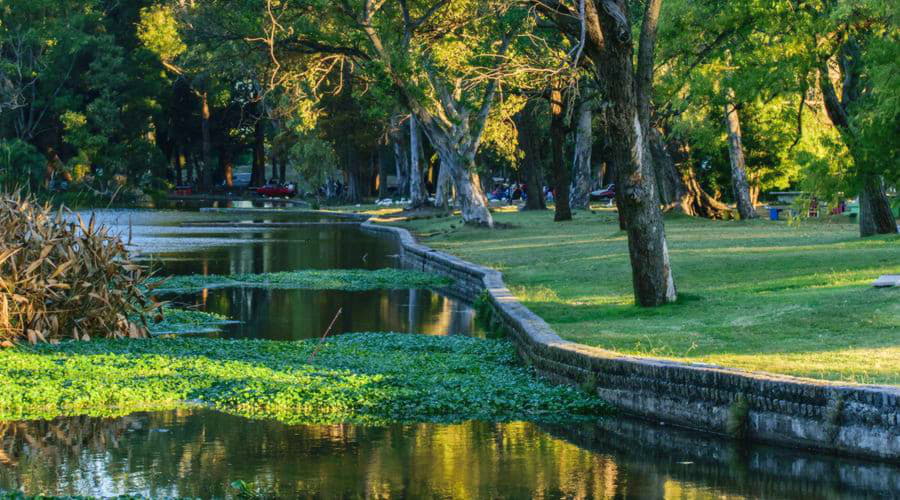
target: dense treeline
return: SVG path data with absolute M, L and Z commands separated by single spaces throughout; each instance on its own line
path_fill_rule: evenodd
M 413 209 L 428 204 L 458 207 L 467 222 L 492 226 L 485 193 L 498 177 L 524 182 L 528 209 L 544 209 L 543 185 L 554 189 L 556 221 L 571 219 L 571 211 L 585 208 L 591 190 L 614 181 L 621 223 L 628 232 L 638 303 L 654 305 L 675 300 L 661 213 L 669 209 L 703 217 L 755 217 L 761 191 L 797 188 L 829 201 L 859 197 L 861 235 L 897 232 L 888 196 L 900 180 L 900 78 L 895 70 L 900 48 L 896 9 L 886 0 L 740 0 L 729 2 L 682 0 L 540 0 L 516 2 L 497 0 L 6 0 L 0 10 L 0 183 L 44 191 L 63 179 L 76 188 L 108 195 L 125 187 L 160 191 L 187 183 L 206 191 L 232 185 L 236 167 L 250 167 L 251 185 L 298 176 L 306 190 L 352 202 L 388 195 L 409 200 Z

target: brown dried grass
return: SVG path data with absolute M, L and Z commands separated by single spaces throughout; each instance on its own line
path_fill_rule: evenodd
M 0 343 L 8 345 L 13 342 L 54 342 L 64 339 L 89 340 L 93 337 L 122 338 L 139 338 L 147 336 L 147 317 L 159 307 L 147 294 L 149 273 L 145 268 L 132 262 L 124 245 L 118 237 L 109 234 L 109 228 L 96 224 L 93 217 L 86 223 L 80 216 L 74 215 L 75 223 L 65 219 L 66 208 L 55 210 L 19 193 L 0 194 Z

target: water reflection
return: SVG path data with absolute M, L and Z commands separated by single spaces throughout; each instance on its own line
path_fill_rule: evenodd
M 475 312 L 471 306 L 431 290 L 379 290 L 354 292 L 335 290 L 274 290 L 259 288 L 219 288 L 181 296 L 161 296 L 177 305 L 222 314 L 242 322 L 225 328 L 225 336 L 239 338 L 263 338 L 279 340 L 295 340 L 322 336 L 339 310 L 343 310 L 330 334 L 373 331 L 385 331 L 445 335 L 461 334 L 483 336 L 483 331 L 475 323 Z
M 456 425 L 330 426 L 287 426 L 276 422 L 252 421 L 202 409 L 133 415 L 118 420 L 81 417 L 42 422 L 0 423 L 0 488 L 59 494 L 174 496 L 224 496 L 230 482 L 237 479 L 251 481 L 277 496 L 456 498 L 788 498 L 834 498 L 890 496 L 900 490 L 900 467 L 844 460 L 762 447 L 736 452 L 727 445 L 710 448 L 707 441 L 640 422 L 615 420 L 618 430 L 589 424 L 548 429 L 529 423 L 493 424 L 475 421 Z M 659 449 L 634 438 L 650 433 L 662 439 Z
M 216 237 L 227 239 L 226 244 L 212 248 L 182 249 L 177 252 L 161 252 L 151 253 L 151 258 L 160 262 L 162 274 L 210 274 L 260 273 L 306 269 L 375 269 L 396 266 L 398 249 L 393 242 L 365 232 L 352 225 L 314 226 L 286 229 L 257 228 L 251 231 L 240 228 L 215 228 L 220 231 L 214 237 L 209 233 L 182 232 L 177 234 L 160 234 L 159 238 L 170 238 L 185 241 Z

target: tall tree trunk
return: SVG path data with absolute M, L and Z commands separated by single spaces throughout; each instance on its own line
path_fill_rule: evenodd
M 892 234 L 898 232 L 897 223 L 891 209 L 889 201 L 885 193 L 883 182 L 879 176 L 869 174 L 862 177 L 859 199 L 860 211 L 860 236 L 865 237 L 880 234 Z
M 286 182 L 287 168 L 287 159 L 285 155 L 282 155 L 278 157 L 279 163 L 279 178 L 282 182 Z
M 627 15 L 628 7 L 624 0 L 602 0 L 602 11 L 597 11 L 595 2 L 585 2 L 587 18 L 599 19 L 602 60 L 595 61 L 600 75 L 599 81 L 607 82 L 607 90 L 612 106 L 609 120 L 612 160 L 616 170 L 618 207 L 626 224 L 636 303 L 642 306 L 656 306 L 675 301 L 677 297 L 670 261 L 651 159 L 646 157 L 645 137 L 638 113 L 639 104 L 635 95 L 634 74 L 632 64 L 633 47 Z M 595 23 L 587 22 L 589 31 Z M 594 40 L 598 38 L 595 34 L 587 39 Z
M 423 179 L 421 161 L 423 158 L 422 150 L 421 131 L 417 119 L 414 113 L 410 115 L 409 131 L 410 131 L 409 183 L 410 187 L 410 208 L 413 209 L 419 208 L 427 204 L 427 193 Z
M 253 153 L 251 175 L 251 186 L 260 186 L 264 185 L 266 181 L 265 176 L 266 165 L 265 148 L 265 128 L 264 117 L 260 114 L 254 126 L 254 132 Z
M 202 190 L 208 190 L 213 186 L 212 178 L 213 170 L 211 150 L 210 127 L 210 108 L 208 102 L 208 96 L 206 92 L 201 92 L 201 128 L 202 144 L 201 148 L 202 154 L 202 163 L 198 177 L 200 178 L 200 186 Z
M 537 134 L 536 111 L 535 101 L 531 100 L 526 103 L 523 109 L 519 111 L 515 117 L 517 132 L 518 143 L 524 154 L 519 166 L 525 183 L 526 199 L 524 210 L 546 210 L 546 205 L 543 193 L 543 181 L 541 173 L 541 141 Z
M 270 156 L 269 160 L 271 163 L 270 168 L 271 166 L 271 179 L 278 180 L 282 182 L 284 181 L 279 177 L 278 168 L 278 154 L 275 148 L 273 146 Z
M 435 202 L 435 206 L 448 211 L 450 209 L 452 194 L 452 184 L 450 168 L 444 163 L 443 159 L 440 159 L 438 163 L 438 171 L 436 185 Z
M 580 99 L 576 110 L 575 147 L 573 165 L 573 179 L 570 198 L 571 209 L 582 210 L 588 210 L 590 206 L 590 195 L 592 184 L 592 172 L 591 159 L 593 143 L 592 124 L 592 102 L 587 99 Z
M 378 169 L 378 173 L 377 177 L 378 181 L 378 198 L 383 199 L 388 198 L 389 194 L 388 178 L 389 174 L 389 169 L 388 169 L 390 162 L 388 156 L 388 152 L 385 146 L 379 146 L 377 149 L 377 159 L 376 164 Z
M 389 135 L 394 158 L 395 172 L 397 179 L 397 193 L 400 199 L 408 199 L 410 196 L 410 166 L 409 141 L 405 139 L 404 131 L 405 127 L 401 126 L 401 115 L 393 115 L 390 120 L 390 131 Z
M 550 92 L 550 113 L 551 117 L 550 130 L 552 153 L 552 165 L 554 177 L 555 199 L 555 208 L 554 221 L 570 221 L 572 217 L 569 201 L 569 191 L 571 180 L 570 171 L 564 160 L 564 148 L 567 128 L 565 123 L 566 105 L 565 97 L 561 88 L 552 88 Z
M 751 200 L 749 183 L 746 171 L 745 157 L 743 153 L 740 121 L 733 90 L 728 89 L 728 101 L 725 105 L 725 122 L 727 127 L 732 178 L 732 188 L 738 212 L 742 220 L 748 220 L 758 217 Z

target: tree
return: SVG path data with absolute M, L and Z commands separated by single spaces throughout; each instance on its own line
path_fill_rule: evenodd
M 594 104 L 590 96 L 582 95 L 578 101 L 575 113 L 575 140 L 573 165 L 572 170 L 573 176 L 570 199 L 571 207 L 578 210 L 589 210 L 590 194 L 592 187 L 592 171 L 593 125 L 592 121 Z
M 739 113 L 735 100 L 733 90 L 729 90 L 729 98 L 724 107 L 725 122 L 728 131 L 729 153 L 732 177 L 732 186 L 738 211 L 742 220 L 748 220 L 758 217 L 750 196 L 750 188 L 746 173 L 744 153 L 742 143 Z
M 633 64 L 634 45 L 631 33 L 628 5 L 623 0 L 593 0 L 580 3 L 536 0 L 537 7 L 574 40 L 584 44 L 584 52 L 595 68 L 598 83 L 602 84 L 610 103 L 608 121 L 611 144 L 611 160 L 615 166 L 618 210 L 627 230 L 636 302 L 642 306 L 656 306 L 675 301 L 677 297 L 672 273 L 652 161 L 646 141 L 646 129 L 641 116 L 648 108 L 649 90 L 647 76 L 652 74 L 656 29 L 661 0 L 651 0 L 646 7 L 642 31 L 637 76 Z

